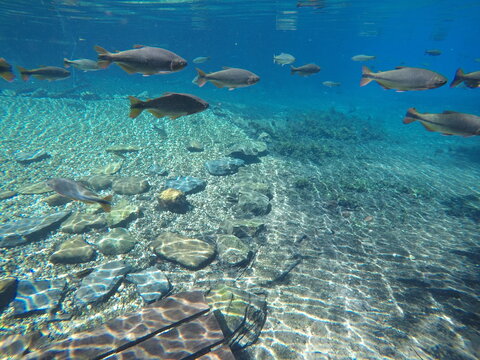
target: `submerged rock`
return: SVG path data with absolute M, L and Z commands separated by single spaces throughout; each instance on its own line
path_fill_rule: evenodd
M 119 161 L 117 162 L 113 162 L 93 170 L 93 173 L 101 175 L 112 175 L 118 172 L 121 168 L 123 164 L 123 161 Z
M 121 155 L 132 152 L 137 152 L 141 150 L 141 148 L 136 146 L 128 145 L 115 145 L 107 148 L 106 151 L 109 152 L 117 154 L 117 155 Z
M 0 191 L 0 200 L 5 200 L 13 197 L 17 195 L 18 193 L 13 191 L 5 190 L 4 191 Z
M 129 281 L 135 284 L 140 295 L 146 302 L 150 302 L 158 300 L 168 294 L 172 288 L 171 284 L 166 276 L 162 271 L 157 268 L 153 266 L 144 270 L 140 272 L 128 274 L 126 277 L 127 281 Z
M 189 204 L 184 193 L 178 189 L 168 188 L 160 193 L 158 197 L 159 205 L 163 209 L 176 213 L 180 213 L 182 214 L 188 212 Z
M 17 285 L 18 281 L 17 279 L 12 277 L 10 277 L 6 278 L 0 279 L 0 312 L 5 307 L 15 298 Z
M 253 254 L 248 245 L 243 241 L 234 235 L 220 235 L 217 239 L 217 247 L 219 255 L 220 260 L 230 266 L 241 266 L 247 263 L 251 258 Z
M 195 140 L 191 140 L 187 146 L 187 150 L 191 152 L 202 152 L 204 151 L 204 147 L 203 146 L 199 141 Z
M 87 178 L 85 180 L 89 187 L 96 191 L 104 190 L 109 189 L 112 185 L 113 181 L 113 177 L 109 175 L 103 174 L 97 174 L 99 175 L 94 175 Z M 109 173 L 106 170 L 105 173 Z
M 19 151 L 14 153 L 13 156 L 16 161 L 23 164 L 26 164 L 34 162 L 40 161 L 49 157 L 51 156 L 44 150 L 42 149 L 39 150 L 29 151 Z
M 127 229 L 123 228 L 114 228 L 103 237 L 97 244 L 100 251 L 105 255 L 114 255 L 125 254 L 131 251 L 135 245 L 136 241 Z
M 171 261 L 176 262 L 187 268 L 196 270 L 207 265 L 212 261 L 215 255 L 215 246 L 205 241 L 199 239 L 183 237 L 177 234 L 169 232 L 167 232 L 158 236 L 156 240 L 151 244 L 154 251 L 158 256 L 161 256 Z
M 95 255 L 95 251 L 92 246 L 87 243 L 83 240 L 81 236 L 76 236 L 71 239 L 67 240 L 60 244 L 58 250 L 53 253 L 50 257 L 50 261 L 53 263 L 68 264 L 74 264 L 87 262 L 92 260 Z
M 113 290 L 118 286 L 124 275 L 130 271 L 131 267 L 130 265 L 121 260 L 116 260 L 104 264 L 95 269 L 95 270 L 84 278 L 82 280 L 80 288 L 75 292 L 74 297 L 76 303 L 78 304 L 85 305 L 98 302 L 103 300 L 110 295 Z
M 66 288 L 66 281 L 63 279 L 54 279 L 52 280 L 21 280 L 18 282 L 17 295 L 12 303 L 14 315 L 22 315 L 34 311 L 43 311 L 52 310 L 57 307 L 60 300 Z
M 45 181 L 44 181 L 33 184 L 26 185 L 17 190 L 19 194 L 25 194 L 29 195 L 34 194 L 39 194 L 51 192 L 54 190 L 48 186 L 47 186 Z
M 80 213 L 78 212 L 71 215 L 66 221 L 62 223 L 60 231 L 67 233 L 73 233 L 78 234 L 86 232 L 92 229 L 97 229 L 102 228 L 107 226 L 107 221 L 104 213 L 96 214 L 92 214 Z
M 240 238 L 253 238 L 258 236 L 266 229 L 265 222 L 255 219 L 251 219 L 249 220 L 227 220 L 222 224 L 221 229 L 224 233 L 228 234 L 232 234 Z
M 72 201 L 71 199 L 65 197 L 58 194 L 53 194 L 53 195 L 46 197 L 44 200 L 48 205 L 53 207 L 57 206 L 61 206 L 66 204 Z
M 41 217 L 31 218 L 27 218 L 7 223 L 0 225 L 0 247 L 14 247 L 32 241 L 37 240 L 48 231 L 51 230 L 70 214 L 70 212 L 61 212 Z
M 173 178 L 167 179 L 165 186 L 167 188 L 172 188 L 177 189 L 188 195 L 199 192 L 205 189 L 206 185 L 206 181 L 190 176 L 181 176 Z
M 168 171 L 156 162 L 154 162 L 148 169 L 147 171 L 149 175 L 153 175 L 166 176 L 168 175 Z
M 243 217 L 248 218 L 258 216 L 262 216 L 267 214 L 271 211 L 271 206 L 270 201 L 268 197 L 259 192 L 253 191 L 248 192 L 239 192 L 238 197 L 237 212 Z
M 228 175 L 233 174 L 237 172 L 239 167 L 244 165 L 246 163 L 240 159 L 226 158 L 222 158 L 224 159 L 213 160 L 205 162 L 205 166 L 207 170 L 211 175 L 220 176 Z
M 127 195 L 134 195 L 146 192 L 150 188 L 148 181 L 140 177 L 130 176 L 131 177 L 126 177 L 115 180 L 112 187 L 114 192 L 118 194 Z
M 109 227 L 125 226 L 132 221 L 136 219 L 140 216 L 140 209 L 138 206 L 129 204 L 127 200 L 121 199 L 116 205 L 112 207 L 111 211 L 105 215 L 106 220 Z
M 259 141 L 253 141 L 248 143 L 242 144 L 238 144 L 233 146 L 229 149 L 228 156 L 235 158 L 241 159 L 248 163 L 258 162 L 260 156 L 263 156 L 267 154 L 267 146 L 265 142 Z

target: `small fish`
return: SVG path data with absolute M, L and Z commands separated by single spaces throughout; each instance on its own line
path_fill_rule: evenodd
M 20 73 L 23 81 L 27 81 L 32 76 L 40 80 L 45 80 L 52 81 L 64 79 L 69 77 L 71 73 L 63 68 L 51 66 L 44 66 L 34 69 L 29 70 L 24 68 L 20 66 L 16 66 Z
M 474 61 L 476 62 L 480 62 L 480 58 L 475 58 Z
M 193 63 L 203 63 L 209 60 L 211 58 L 209 57 L 202 56 L 200 57 L 196 57 L 193 61 Z
M 59 194 L 70 199 L 79 201 L 84 202 L 88 204 L 97 203 L 101 206 L 104 211 L 109 212 L 111 211 L 111 205 L 112 195 L 109 195 L 103 198 L 84 187 L 83 185 L 78 182 L 69 179 L 63 178 L 54 178 L 47 181 L 46 184 L 55 191 Z
M 464 73 L 462 69 L 460 67 L 456 72 L 455 76 L 451 84 L 450 85 L 451 88 L 455 87 L 461 83 L 465 81 L 465 85 L 470 88 L 476 88 L 480 87 L 480 71 L 473 72 L 469 73 Z
M 247 87 L 256 84 L 260 80 L 259 76 L 247 70 L 237 68 L 223 67 L 223 70 L 211 73 L 208 74 L 197 68 L 196 69 L 198 74 L 192 82 L 196 84 L 201 88 L 208 80 L 217 87 L 220 88 L 226 87 L 230 90 L 234 90 L 236 88 Z
M 291 64 L 296 60 L 294 56 L 290 54 L 281 52 L 279 55 L 274 55 L 273 58 L 273 62 L 276 64 L 282 65 L 282 66 L 286 65 Z
M 366 55 L 360 54 L 362 55 L 356 55 L 351 58 L 351 60 L 359 62 L 363 61 L 367 61 L 376 59 L 376 56 L 370 55 Z
M 94 47 L 98 54 L 98 65 L 102 68 L 107 68 L 113 61 L 129 74 L 140 73 L 146 76 L 157 74 L 166 74 L 182 70 L 187 65 L 187 61 L 178 55 L 170 51 L 165 49 L 140 45 L 136 45 L 134 49 L 112 53 L 99 46 Z
M 418 120 L 428 131 L 439 132 L 445 135 L 457 135 L 465 137 L 480 135 L 480 117 L 472 114 L 461 113 L 453 111 L 445 111 L 442 113 L 418 113 L 415 108 L 409 108 L 403 121 L 404 124 L 408 124 Z
M 425 52 L 426 55 L 434 56 L 438 56 L 442 54 L 442 51 L 438 49 L 429 49 L 425 50 Z
M 318 65 L 311 63 L 299 67 L 295 67 L 291 66 L 291 75 L 293 75 L 297 73 L 301 76 L 309 76 L 319 72 L 321 69 Z
M 12 67 L 4 58 L 0 58 L 0 77 L 1 77 L 10 82 L 13 81 L 13 80 L 15 77 L 14 73 L 12 71 Z
M 339 82 L 329 81 L 326 81 L 322 82 L 323 85 L 331 88 L 332 87 L 336 87 L 341 86 L 341 83 Z
M 385 89 L 394 89 L 398 91 L 416 91 L 437 88 L 446 84 L 447 80 L 443 75 L 426 69 L 400 66 L 393 70 L 374 73 L 367 67 L 363 65 L 362 70 L 362 77 L 360 82 L 360 86 L 364 86 L 373 81 L 375 81 Z
M 206 110 L 209 106 L 209 104 L 203 100 L 193 95 L 187 94 L 166 92 L 159 98 L 143 101 L 133 96 L 129 96 L 130 102 L 131 104 L 129 118 L 136 118 L 143 110 L 147 110 L 153 115 L 158 118 L 166 116 L 170 117 L 172 119 L 176 119 L 182 116 L 194 114 Z
M 67 68 L 71 66 L 72 66 L 79 69 L 79 70 L 88 71 L 95 71 L 100 70 L 102 69 L 95 60 L 85 59 L 70 60 L 66 58 L 64 58 L 64 66 Z

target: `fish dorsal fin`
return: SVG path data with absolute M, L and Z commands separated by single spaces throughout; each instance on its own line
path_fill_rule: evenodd
M 223 66 L 222 69 L 226 70 L 231 69 L 233 68 L 231 67 Z
M 135 44 L 134 43 L 133 48 L 137 49 L 142 48 L 147 46 L 139 44 Z
M 445 110 L 444 112 L 443 110 L 443 114 L 455 114 L 459 112 L 449 110 Z

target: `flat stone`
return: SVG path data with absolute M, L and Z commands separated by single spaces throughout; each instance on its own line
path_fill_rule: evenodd
M 66 197 L 62 196 L 58 194 L 53 194 L 53 195 L 46 197 L 44 200 L 48 205 L 53 207 L 60 206 L 64 205 L 72 201 L 72 200 Z
M 38 340 L 42 338 L 42 335 L 40 331 L 32 331 L 25 335 L 19 334 L 4 336 L 0 337 L 0 352 L 5 360 L 16 360 L 23 359 L 23 355 L 28 353 L 36 348 L 35 344 L 36 344 Z
M 270 185 L 266 183 L 261 182 L 249 181 L 240 181 L 240 182 L 232 186 L 230 195 L 234 197 L 237 202 L 239 193 L 258 192 L 266 196 L 271 200 L 273 198 L 273 194 Z
M 171 232 L 165 232 L 157 237 L 157 239 L 152 243 L 152 247 L 157 255 L 179 264 L 189 269 L 198 269 L 207 265 L 212 261 L 215 255 L 215 246 L 203 240 L 192 238 L 187 238 Z
M 111 175 L 117 173 L 121 168 L 123 164 L 123 161 L 119 161 L 117 162 L 113 162 L 95 169 L 94 168 L 93 173 L 101 175 Z
M 222 158 L 224 159 L 212 160 L 208 161 L 204 164 L 207 170 L 211 175 L 220 176 L 228 175 L 233 174 L 237 172 L 239 167 L 244 165 L 245 163 L 242 159 L 226 158 Z
M 12 304 L 14 315 L 22 315 L 34 311 L 43 311 L 52 310 L 57 307 L 60 300 L 66 288 L 66 281 L 63 279 L 53 279 L 51 280 L 21 280 L 18 282 L 17 295 Z
M 253 254 L 248 245 L 243 241 L 234 235 L 219 235 L 217 239 L 217 248 L 220 260 L 230 266 L 240 266 L 246 264 L 251 258 Z
M 140 177 L 130 176 L 131 177 L 126 177 L 115 180 L 112 187 L 114 192 L 118 194 L 127 195 L 134 195 L 146 192 L 150 188 L 148 181 Z
M 124 154 L 132 152 L 137 152 L 141 150 L 141 148 L 137 146 L 127 145 L 115 145 L 107 148 L 106 151 L 109 152 L 117 154 Z
M 154 266 L 141 271 L 136 273 L 127 274 L 126 279 L 135 284 L 140 295 L 146 302 L 150 302 L 158 300 L 168 294 L 172 288 L 171 284 L 165 274 L 160 270 Z
M 204 147 L 203 146 L 199 141 L 195 140 L 191 140 L 187 146 L 187 150 L 191 152 L 200 152 L 204 151 Z
M 240 192 L 238 196 L 237 212 L 243 217 L 250 218 L 250 217 L 261 216 L 268 214 L 271 210 L 271 206 L 270 201 L 268 197 L 259 192 L 253 191 L 247 192 Z
M 265 142 L 259 141 L 252 141 L 252 142 L 241 144 L 236 144 L 231 147 L 228 152 L 228 156 L 244 160 L 247 163 L 258 162 L 258 157 L 263 156 L 267 154 L 267 146 Z
M 132 221 L 136 219 L 140 216 L 140 209 L 138 206 L 129 204 L 127 200 L 123 199 L 116 204 L 112 207 L 110 212 L 105 215 L 106 220 L 109 227 L 125 226 Z
M 92 246 L 87 243 L 83 240 L 81 236 L 76 236 L 71 239 L 67 240 L 60 244 L 58 250 L 53 253 L 50 257 L 50 261 L 53 263 L 68 264 L 74 264 L 87 262 L 92 260 L 95 255 L 95 251 Z
M 87 184 L 94 190 L 97 191 L 109 189 L 112 185 L 113 181 L 113 177 L 109 175 L 101 174 L 97 175 L 94 175 L 87 178 L 86 179 Z
M 78 234 L 86 232 L 92 229 L 97 229 L 102 228 L 107 226 L 107 221 L 104 213 L 96 214 L 92 214 L 80 213 L 78 212 L 71 215 L 67 220 L 63 222 L 61 226 L 60 231 L 67 233 L 73 233 Z
M 17 195 L 17 192 L 6 190 L 2 191 L 0 191 L 0 200 L 3 200 L 11 198 Z
M 262 221 L 254 219 L 245 220 L 241 219 L 242 220 L 227 220 L 222 224 L 221 229 L 224 233 L 228 234 L 232 234 L 240 238 L 253 238 L 257 236 L 266 229 L 265 223 Z
M 186 194 L 191 194 L 199 192 L 205 189 L 206 183 L 204 180 L 190 176 L 180 176 L 173 178 L 167 179 L 165 185 L 166 188 L 173 188 L 181 191 Z
M 99 251 L 106 255 L 114 255 L 125 254 L 131 251 L 136 244 L 135 240 L 127 229 L 123 228 L 114 228 L 103 237 L 100 240 L 97 244 Z
M 7 277 L 9 278 L 4 278 L 0 279 L 0 311 L 5 307 L 15 298 L 17 285 L 18 281 L 16 278 L 12 277 Z
M 95 269 L 94 271 L 82 279 L 81 285 L 74 295 L 75 302 L 78 304 L 85 305 L 92 303 L 100 302 L 110 295 L 124 277 L 124 275 L 130 271 L 131 267 L 130 265 L 121 260 L 116 260 L 104 264 Z
M 31 218 L 26 218 L 0 225 L 0 247 L 12 247 L 24 244 L 31 241 L 35 241 L 41 238 L 47 232 L 51 230 L 70 214 L 70 212 L 61 212 L 41 217 Z
M 49 157 L 51 156 L 44 150 L 42 149 L 38 149 L 40 150 L 28 151 L 18 151 L 13 154 L 14 159 L 18 162 L 24 164 L 40 161 Z
M 51 192 L 53 191 L 50 187 L 46 185 L 45 181 L 44 181 L 33 184 L 26 185 L 17 190 L 18 193 L 23 194 L 29 195 L 34 194 L 39 194 Z

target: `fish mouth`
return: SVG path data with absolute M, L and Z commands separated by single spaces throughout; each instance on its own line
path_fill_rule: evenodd
M 183 59 L 179 60 L 177 60 L 173 61 L 171 67 L 172 71 L 178 71 L 184 68 L 188 65 L 187 61 Z
M 249 78 L 247 82 L 249 84 L 253 84 L 257 83 L 260 79 L 261 78 L 257 76 L 253 76 Z

